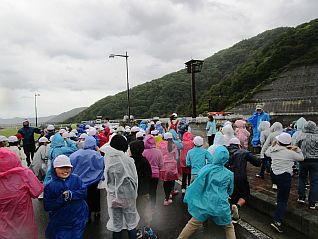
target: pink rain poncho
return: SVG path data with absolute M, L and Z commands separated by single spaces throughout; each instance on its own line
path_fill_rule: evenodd
M 248 130 L 247 132 L 246 126 L 245 128 L 246 122 L 243 120 L 237 120 L 236 119 L 235 124 L 238 127 L 235 129 L 235 133 L 237 137 L 240 141 L 241 146 L 245 149 L 249 148 L 248 147 L 248 145 L 250 134 Z
M 188 151 L 192 149 L 194 146 L 193 139 L 193 135 L 189 132 L 185 132 L 183 136 L 183 142 L 182 140 L 183 147 L 181 151 L 180 158 L 180 170 L 182 173 L 186 173 L 190 174 L 191 172 L 191 168 L 186 166 L 186 158 Z
M 39 196 L 43 190 L 43 187 L 31 170 L 21 166 L 21 161 L 15 153 L 7 149 L 1 148 L 0 151 L 0 216 L 1 220 L 0 227 L 0 235 L 1 239 L 23 238 L 28 239 L 35 239 L 38 237 L 37 232 L 37 228 L 35 221 L 32 203 L 31 199 Z
M 176 180 L 178 179 L 177 164 L 176 157 L 177 153 L 177 149 L 175 145 L 173 143 L 172 145 L 173 149 L 170 153 L 168 150 L 168 141 L 163 141 L 159 143 L 158 148 L 161 152 L 163 156 L 163 166 L 160 170 L 160 180 L 165 181 L 171 181 Z

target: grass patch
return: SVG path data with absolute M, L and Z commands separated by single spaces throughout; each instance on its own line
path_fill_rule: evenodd
M 8 128 L 6 129 L 1 129 L 0 131 L 0 135 L 7 136 L 5 137 L 14 136 L 16 133 L 17 135 L 17 133 L 20 128 Z M 39 135 L 40 134 L 34 134 L 35 139 L 38 139 Z

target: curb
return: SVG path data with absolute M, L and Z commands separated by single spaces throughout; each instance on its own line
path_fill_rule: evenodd
M 272 238 L 268 236 L 251 225 L 243 220 L 239 220 L 237 224 L 234 224 L 236 234 L 240 236 L 237 238 L 252 239 L 270 239 Z

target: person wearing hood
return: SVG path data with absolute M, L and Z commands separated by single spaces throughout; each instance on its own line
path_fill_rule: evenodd
M 59 155 L 54 160 L 51 165 L 52 170 L 51 174 L 53 179 L 44 187 L 44 209 L 49 212 L 49 220 L 45 234 L 48 239 L 57 239 L 61 238 L 70 239 L 82 239 L 88 218 L 88 207 L 85 200 L 87 193 L 87 189 L 80 177 L 73 173 L 72 172 L 72 165 L 68 156 L 64 155 Z
M 187 132 L 189 127 L 189 123 L 188 123 L 186 118 L 184 116 L 180 121 L 178 125 L 178 129 L 177 131 L 180 139 L 182 139 L 185 132 Z
M 264 159 L 266 155 L 265 154 L 266 150 L 271 146 L 274 141 L 276 141 L 276 136 L 280 135 L 283 131 L 283 125 L 279 122 L 274 122 L 270 128 L 270 133 L 263 146 L 262 147 L 260 155 L 260 158 Z M 277 189 L 277 185 L 273 182 L 272 188 L 275 190 Z M 272 159 L 268 158 L 268 164 L 271 165 L 271 160 Z
M 97 136 L 99 139 L 99 145 L 97 146 L 101 147 L 105 144 L 109 142 L 110 132 L 110 128 L 108 127 L 106 127 L 102 129 L 97 135 Z
M 249 201 L 250 197 L 250 188 L 247 176 L 247 162 L 258 168 L 261 164 L 261 160 L 246 149 L 241 148 L 240 141 L 238 138 L 234 137 L 229 142 L 230 145 L 227 148 L 230 154 L 230 158 L 226 166 L 230 170 L 234 173 L 234 190 L 232 195 L 230 201 L 232 205 L 233 215 L 233 222 L 237 222 L 240 219 L 238 211 L 245 203 Z
M 156 144 L 155 137 L 152 135 L 147 135 L 144 141 L 144 145 L 145 149 L 144 150 L 143 155 L 148 161 L 151 167 L 152 172 L 152 176 L 150 180 L 149 189 L 149 191 L 151 206 L 152 211 L 154 214 L 156 202 L 157 187 L 159 179 L 159 173 L 163 166 L 163 156 L 161 152 L 161 151 L 156 148 Z
M 299 147 L 295 146 L 290 146 L 292 138 L 289 133 L 281 133 L 276 136 L 271 146 L 266 150 L 265 154 L 272 159 L 271 171 L 271 175 L 273 182 L 275 182 L 277 186 L 277 206 L 274 215 L 274 219 L 271 225 L 278 233 L 283 233 L 282 226 L 284 215 L 286 210 L 291 186 L 292 168 L 294 161 L 303 161 L 304 157 Z
M 10 136 L 8 139 L 9 146 L 8 148 L 12 151 L 16 153 L 19 157 L 23 166 L 27 166 L 25 164 L 26 156 L 23 150 L 22 150 L 18 144 L 18 138 L 15 136 Z
M 128 147 L 128 143 L 124 136 L 118 135 L 114 135 L 110 140 L 110 145 L 106 144 L 99 149 L 105 154 L 104 158 L 105 166 L 104 175 L 105 181 L 99 185 L 99 188 L 105 188 L 107 193 L 107 200 L 109 219 L 107 223 L 107 229 L 113 232 L 113 238 L 119 239 L 122 238 L 122 231 L 127 229 L 128 233 L 129 239 L 136 239 L 136 228 L 140 219 L 136 207 L 136 203 L 138 187 L 138 177 L 135 165 L 134 160 L 126 154 Z
M 213 145 L 212 145 L 208 148 L 208 152 L 212 155 L 213 155 L 215 150 L 217 147 L 225 145 L 224 135 L 219 131 L 218 131 L 215 136 Z
M 304 126 L 306 124 L 307 120 L 304 118 L 303 117 L 299 118 L 296 122 L 296 132 L 293 134 L 292 139 L 292 145 L 296 145 L 296 142 L 299 142 L 301 140 L 303 132 Z
M 48 153 L 49 164 L 50 166 L 47 172 L 43 183 L 44 183 L 45 186 L 51 179 L 51 173 L 52 169 L 51 168 L 52 163 L 56 157 L 60 155 L 64 155 L 68 156 L 70 155 L 77 150 L 76 144 L 69 139 L 64 140 L 60 133 L 56 133 L 53 137 Z M 65 145 L 66 143 L 66 147 Z
M 155 125 L 155 130 L 158 130 L 159 134 L 162 135 L 165 133 L 165 130 L 162 125 L 161 121 L 157 121 Z
M 143 232 L 154 234 L 150 226 L 151 222 L 151 217 L 149 201 L 149 191 L 150 183 L 152 176 L 152 172 L 151 167 L 147 159 L 143 156 L 144 148 L 144 141 L 136 140 L 130 144 L 130 150 L 131 156 L 134 160 L 138 176 L 138 186 L 137 209 L 140 216 L 140 220 L 139 224 L 140 228 L 144 228 L 144 230 L 138 229 L 137 232 L 137 238 L 143 235 Z
M 49 141 L 48 140 L 46 137 L 41 137 L 39 140 L 39 145 L 36 150 L 35 152 L 34 159 L 31 164 L 30 167 L 30 168 L 40 181 L 43 182 L 44 179 L 47 171 L 48 169 L 48 146 L 47 146 Z
M 139 125 L 139 128 L 145 130 L 143 131 L 148 132 L 148 125 L 146 121 L 142 120 L 141 121 Z
M 255 151 L 255 152 L 259 152 L 260 146 L 260 133 L 258 129 L 258 127 L 261 121 L 266 121 L 270 122 L 270 118 L 268 113 L 263 111 L 263 107 L 261 105 L 257 105 L 256 108 L 255 112 L 253 114 L 248 120 L 252 125 L 253 129 L 253 135 L 251 143 Z
M 228 199 L 232 194 L 234 186 L 234 178 L 233 173 L 224 166 L 229 161 L 229 151 L 223 146 L 218 146 L 213 155 L 214 160 L 212 164 L 209 164 L 203 167 L 199 173 L 196 179 L 189 187 L 186 191 L 184 202 L 188 204 L 188 211 L 192 217 L 182 231 L 178 237 L 178 239 L 188 239 L 206 220 L 211 219 L 216 224 L 224 227 L 226 236 L 227 239 L 235 239 L 235 231 L 231 219 L 231 214 L 230 205 Z
M 172 129 L 176 131 L 177 133 L 178 127 L 179 122 L 178 117 L 176 113 L 174 113 L 170 115 L 168 123 L 168 131 L 170 131 Z
M 213 145 L 216 132 L 217 132 L 216 129 L 216 122 L 212 114 L 209 114 L 208 117 L 208 119 L 206 127 L 206 134 L 208 138 L 208 142 L 209 146 Z
M 47 133 L 45 136 L 49 141 L 50 137 L 54 135 L 55 133 L 55 129 L 54 125 L 50 124 L 49 124 L 46 129 Z
M 213 158 L 211 154 L 205 149 L 202 147 L 204 142 L 203 138 L 199 136 L 197 136 L 193 139 L 194 147 L 194 148 L 188 151 L 186 158 L 186 165 L 191 168 L 191 180 L 194 181 L 198 174 L 201 169 L 207 164 L 212 164 Z
M 23 149 L 26 156 L 27 166 L 29 167 L 33 158 L 35 150 L 35 145 L 34 134 L 36 133 L 40 134 L 41 129 L 30 127 L 29 122 L 26 118 L 23 122 L 23 128 L 21 128 L 17 131 L 22 135 L 23 139 Z
M 193 139 L 193 135 L 189 132 L 185 132 L 187 133 L 184 133 L 182 142 L 183 144 L 183 148 L 181 151 L 180 158 L 180 162 L 179 166 L 182 176 L 182 183 L 181 188 L 182 194 L 184 194 L 186 190 L 187 186 L 189 186 L 191 181 L 191 167 L 188 167 L 186 164 L 186 158 L 189 150 L 191 150 L 194 146 Z
M 248 145 L 249 141 L 250 133 L 246 128 L 246 121 L 242 120 L 237 120 L 235 121 L 235 125 L 237 128 L 235 130 L 235 134 L 238 139 L 240 140 L 240 144 L 242 148 L 247 149 L 248 149 Z
M 295 143 L 302 148 L 301 149 L 304 156 L 304 161 L 300 162 L 299 165 L 298 191 L 298 202 L 305 203 L 306 197 L 306 187 L 307 177 L 309 173 L 309 179 L 310 187 L 308 197 L 309 209 L 316 209 L 316 204 L 318 201 L 318 133 L 316 123 L 312 121 L 309 121 L 305 123 L 303 130 L 303 134 L 298 138 L 299 140 Z
M 37 226 L 35 222 L 35 218 L 32 203 L 32 198 L 37 198 L 43 190 L 43 187 L 31 170 L 23 167 L 22 167 L 20 158 L 15 153 L 8 149 L 4 148 L 0 148 L 0 216 L 1 220 L 0 233 L 0 237 L 4 239 L 21 238 L 34 239 L 38 238 Z
M 100 219 L 100 213 L 101 209 L 100 204 L 100 191 L 97 187 L 100 180 L 102 179 L 104 170 L 104 159 L 99 152 L 96 151 L 97 147 L 95 138 L 89 135 L 84 142 L 84 148 L 75 152 L 70 155 L 71 164 L 73 165 L 73 173 L 77 175 L 82 179 L 83 183 L 87 188 L 87 197 L 86 201 L 88 205 L 89 209 L 89 223 L 91 218 L 91 213 L 95 213 L 94 216 L 96 219 Z
M 228 146 L 229 146 L 229 141 L 234 137 L 234 133 L 235 133 L 231 124 L 229 124 L 225 125 L 222 129 L 222 132 L 224 136 L 225 145 Z
M 270 122 L 266 121 L 261 121 L 259 125 L 258 129 L 260 133 L 260 143 L 262 148 L 265 143 L 268 137 L 270 133 Z M 256 177 L 263 179 L 264 179 L 265 169 L 266 169 L 269 174 L 270 170 L 270 158 L 268 158 L 265 154 L 264 157 L 261 157 L 262 163 L 260 171 L 257 175 L 256 173 Z

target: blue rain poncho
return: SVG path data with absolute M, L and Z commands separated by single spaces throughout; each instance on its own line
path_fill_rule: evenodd
M 49 212 L 49 220 L 46 232 L 46 237 L 50 239 L 57 239 L 61 238 L 68 239 L 82 239 L 88 218 L 88 207 L 85 201 L 87 190 L 80 177 L 72 173 L 67 179 L 63 180 L 58 178 L 54 170 L 51 171 L 52 179 L 44 188 L 44 209 Z M 63 197 L 62 193 L 66 191 L 70 191 L 70 198 L 66 201 Z
M 254 114 L 247 120 L 252 124 L 253 130 L 253 137 L 251 142 L 253 147 L 260 145 L 260 133 L 258 129 L 259 123 L 262 121 L 266 121 L 270 122 L 270 118 L 267 112 L 262 111 L 259 115 L 257 112 L 252 113 Z
M 177 164 L 178 164 L 180 156 L 180 154 L 181 152 L 179 151 L 183 149 L 183 145 L 182 142 L 177 133 L 174 129 L 170 129 L 169 132 L 172 134 L 173 138 L 173 143 L 176 145 L 177 149 L 177 153 L 176 158 Z
M 207 165 L 201 169 L 197 177 L 187 190 L 183 201 L 188 204 L 188 211 L 194 218 L 201 222 L 211 219 L 218 225 L 226 225 L 231 224 L 231 214 L 230 205 L 228 200 L 230 195 L 233 193 L 234 183 L 234 177 L 232 172 L 223 166 L 229 161 L 229 151 L 223 146 L 219 146 L 213 155 L 213 164 Z
M 84 142 L 84 149 L 81 149 L 75 152 L 70 155 L 70 159 L 73 166 L 73 173 L 79 175 L 85 185 L 88 186 L 92 184 L 101 180 L 103 176 L 104 168 L 104 159 L 99 152 L 96 151 L 96 141 L 93 136 L 88 136 Z

